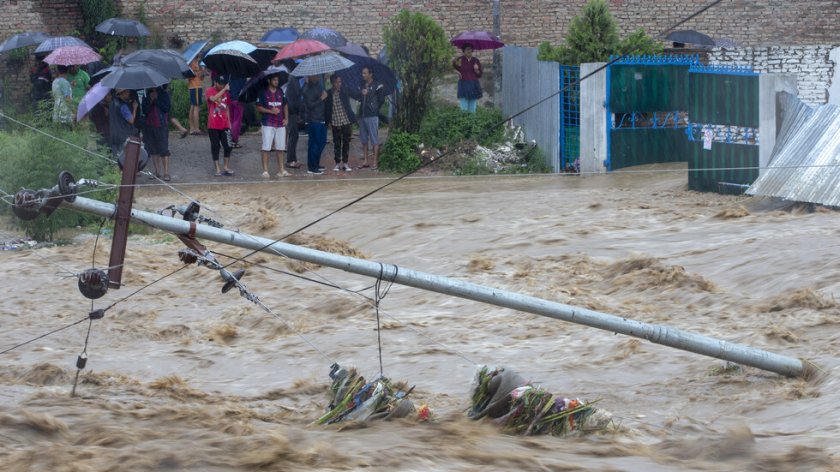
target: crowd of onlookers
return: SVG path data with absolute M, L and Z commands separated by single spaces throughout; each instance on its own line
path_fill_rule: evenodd
M 270 179 L 269 163 L 271 154 L 275 153 L 278 165 L 276 177 L 290 176 L 288 169 L 302 168 L 304 164 L 298 161 L 297 151 L 299 132 L 305 127 L 308 142 L 305 164 L 307 174 L 322 175 L 325 169 L 319 165 L 326 144 L 328 128 L 332 131 L 336 172 L 352 172 L 349 162 L 349 145 L 353 135 L 353 125 L 358 124 L 363 153 L 360 167 L 376 170 L 379 156 L 379 111 L 386 99 L 383 86 L 376 81 L 370 68 L 362 68 L 362 84 L 356 91 L 345 88 L 337 75 L 329 76 L 329 87 L 325 87 L 320 74 L 301 78 L 290 74 L 296 66 L 295 61 L 286 61 L 276 72 L 268 75 L 260 82 L 254 109 L 259 116 L 263 178 Z M 230 158 L 233 150 L 240 147 L 239 140 L 248 105 L 239 97 L 247 79 L 223 75 L 204 69 L 197 58 L 189 65 L 195 77 L 187 79 L 190 105 L 187 126 L 171 115 L 172 99 L 168 85 L 142 90 L 117 89 L 106 93 L 82 119 L 90 121 L 115 156 L 119 155 L 128 137 L 141 133 L 144 147 L 151 159 L 154 175 L 169 181 L 169 134 L 170 124 L 184 138 L 190 135 L 205 135 L 209 138 L 214 177 L 234 176 Z M 51 119 L 60 126 L 75 127 L 76 110 L 91 87 L 90 73 L 80 66 L 56 66 L 54 70 L 40 58 L 31 73 L 33 99 L 37 103 L 51 103 Z M 200 123 L 202 106 L 207 108 L 207 123 Z M 359 102 L 355 111 L 350 98 Z
M 345 87 L 340 76 L 330 75 L 328 88 L 320 75 L 298 77 L 292 74 L 297 64 L 295 60 L 286 60 L 258 83 L 255 110 L 260 115 L 262 178 L 270 178 L 269 164 L 272 151 L 276 156 L 278 167 L 275 177 L 290 176 L 288 169 L 302 168 L 303 164 L 298 161 L 297 150 L 300 128 L 305 126 L 308 142 L 305 164 L 307 174 L 321 175 L 325 169 L 319 165 L 327 139 L 327 129 L 331 130 L 334 148 L 335 172 L 351 172 L 349 150 L 354 124 L 358 124 L 363 153 L 360 167 L 376 170 L 379 162 L 379 112 L 386 99 L 385 88 L 375 78 L 371 67 L 362 67 L 360 87 Z M 197 57 L 189 64 L 193 77 L 186 80 L 190 104 L 187 127 L 171 115 L 172 99 L 167 85 L 143 90 L 110 89 L 99 102 L 83 104 L 90 110 L 83 119 L 89 119 L 115 156 L 119 155 L 128 137 L 141 133 L 144 146 L 152 161 L 155 177 L 171 180 L 169 169 L 169 134 L 170 124 L 184 138 L 190 135 L 208 135 L 214 176 L 221 177 L 234 175 L 230 159 L 233 149 L 238 148 L 247 103 L 240 95 L 247 82 L 246 78 L 223 75 L 205 69 Z M 73 127 L 77 110 L 91 86 L 90 70 L 77 66 L 56 66 L 54 71 L 39 57 L 30 74 L 34 102 L 52 102 L 52 120 L 62 126 Z M 478 80 L 482 74 L 481 64 L 472 54 L 472 46 L 465 45 L 461 56 L 452 61 L 452 65 L 459 75 L 458 94 L 463 111 L 473 112 L 482 93 Z M 207 123 L 200 123 L 201 109 L 207 106 Z M 114 65 L 119 65 L 121 54 L 114 57 Z M 354 108 L 351 98 L 359 103 Z

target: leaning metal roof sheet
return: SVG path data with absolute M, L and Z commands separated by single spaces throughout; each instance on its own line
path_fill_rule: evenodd
M 783 112 L 783 123 L 768 168 L 762 170 L 759 177 L 746 192 L 752 195 L 777 197 L 792 201 L 816 203 L 831 206 L 840 206 L 840 107 L 832 105 L 823 105 L 813 108 L 803 103 L 793 95 L 785 94 L 780 100 Z

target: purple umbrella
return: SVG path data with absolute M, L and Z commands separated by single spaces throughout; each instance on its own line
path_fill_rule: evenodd
M 496 36 L 486 31 L 467 31 L 459 34 L 453 38 L 450 42 L 454 47 L 462 48 L 466 45 L 471 45 L 474 50 L 483 50 L 496 49 L 504 46 L 504 43 Z
M 104 86 L 100 83 L 97 83 L 83 96 L 79 104 L 77 112 L 76 121 L 80 121 L 85 116 L 110 93 L 112 89 Z
M 341 34 L 334 30 L 327 28 L 313 28 L 300 35 L 299 39 L 312 39 L 317 40 L 333 48 L 344 46 L 348 43 L 347 39 Z

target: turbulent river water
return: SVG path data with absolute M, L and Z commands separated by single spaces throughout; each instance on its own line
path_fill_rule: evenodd
M 431 407 L 432 421 L 403 420 L 352 425 L 312 426 L 326 406 L 330 363 L 354 366 L 370 378 L 380 371 L 372 279 L 261 253 L 233 266 L 249 271 L 243 281 L 274 313 L 269 314 L 232 291 L 222 295 L 219 275 L 192 265 L 122 301 L 91 324 L 86 363 L 74 398 L 70 394 L 89 325 L 87 321 L 0 355 L 0 471 L 224 470 L 330 470 L 771 471 L 840 470 L 840 384 L 836 379 L 840 341 L 840 216 L 837 212 L 744 197 L 689 192 L 680 172 L 639 172 L 596 177 L 431 178 L 402 181 L 303 231 L 292 242 L 587 308 L 743 344 L 816 363 L 821 372 L 812 380 L 790 379 L 754 368 L 733 368 L 722 361 L 583 326 L 397 285 L 380 302 L 383 374 L 414 386 L 413 402 Z M 90 268 L 95 238 L 82 234 L 70 245 L 0 253 L 5 297 L 0 298 L 0 351 L 86 317 L 92 305 L 77 291 L 75 279 L 56 275 Z M 505 435 L 496 425 L 465 418 L 474 375 L 478 365 L 504 366 L 555 393 L 593 401 L 613 415 L 612 424 L 602 432 L 565 437 Z M 204 214 L 242 231 L 271 238 L 283 236 L 383 183 L 361 179 L 341 182 L 296 182 L 185 189 L 205 204 Z M 103 309 L 180 267 L 177 238 L 159 231 L 131 236 L 121 287 L 92 304 Z M 135 208 L 155 210 L 184 199 L 172 192 L 146 190 L 137 195 Z M 223 262 L 245 250 L 208 242 Z M 110 240 L 99 239 L 96 266 L 107 266 Z M 341 286 L 341 290 L 284 273 Z

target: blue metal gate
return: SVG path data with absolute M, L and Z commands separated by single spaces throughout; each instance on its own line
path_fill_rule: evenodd
M 560 172 L 575 173 L 579 172 L 580 140 L 580 67 L 574 66 L 560 65 L 560 127 L 559 131 L 560 167 Z

